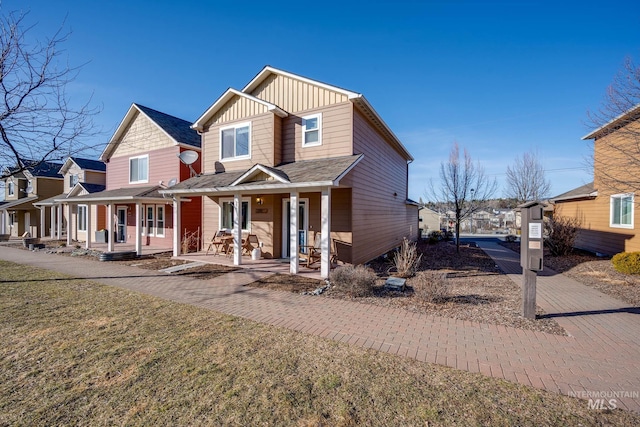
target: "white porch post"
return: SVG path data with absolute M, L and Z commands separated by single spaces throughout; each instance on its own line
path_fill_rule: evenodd
M 290 248 L 290 274 L 298 274 L 299 270 L 299 251 L 298 228 L 299 221 L 298 217 L 299 205 L 299 192 L 290 192 L 290 225 L 289 223 L 290 230 L 289 240 Z
M 176 257 L 180 255 L 181 251 L 180 230 L 181 226 L 181 201 L 180 197 L 175 197 L 173 203 L 173 256 Z
M 0 210 L 0 234 L 6 234 L 6 211 L 4 210 Z
M 331 265 L 331 187 L 323 187 L 321 195 L 321 278 L 328 278 L 330 273 Z
M 108 243 L 107 252 L 113 252 L 114 248 L 114 240 L 115 240 L 113 231 L 114 215 L 114 204 L 110 203 L 107 210 L 107 217 Z
M 86 218 L 86 235 L 85 248 L 90 250 L 91 246 L 92 226 L 92 206 L 91 204 L 87 204 L 86 213 L 87 217 Z
M 57 209 L 57 219 L 56 217 L 57 223 L 57 227 L 56 234 L 57 240 L 61 240 L 62 236 L 62 204 L 58 204 Z
M 235 192 L 234 197 L 234 221 L 233 225 L 234 229 L 233 233 L 234 237 L 234 265 L 242 265 L 242 223 L 243 219 L 242 214 L 242 199 L 241 194 Z
M 40 221 L 40 238 L 44 238 L 45 236 L 45 222 L 46 206 L 40 206 L 42 207 L 38 207 L 39 211 Z
M 56 230 L 55 223 L 56 225 L 55 218 L 55 206 L 53 203 L 50 208 L 50 234 L 52 241 L 55 237 L 55 228 Z
M 135 205 L 135 220 L 136 224 L 135 229 L 135 247 L 137 255 L 140 256 L 142 255 L 142 234 L 141 236 L 142 230 L 141 223 L 142 205 L 138 200 Z
M 67 246 L 70 246 L 72 243 L 72 230 L 76 232 L 76 237 L 77 235 L 77 221 L 73 221 L 73 228 L 71 218 L 72 218 L 71 211 L 72 213 L 72 208 L 71 204 L 67 203 L 66 205 L 67 215 Z

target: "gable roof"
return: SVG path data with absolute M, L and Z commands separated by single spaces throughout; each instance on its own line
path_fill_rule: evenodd
M 106 164 L 101 161 L 75 157 L 68 157 L 67 159 L 58 172 L 62 175 L 64 175 L 74 163 L 79 167 L 84 170 L 99 172 L 106 172 Z
M 154 124 L 177 145 L 185 145 L 191 148 L 201 149 L 201 139 L 197 132 L 191 128 L 191 123 L 187 121 L 135 103 L 133 103 L 125 116 L 108 143 L 100 157 L 101 162 L 109 159 L 119 142 L 118 141 L 123 134 L 131 120 L 139 113 L 145 116 Z
M 260 104 L 266 107 L 268 111 L 270 111 L 280 117 L 287 117 L 288 113 L 278 107 L 274 104 L 265 101 L 243 92 L 236 90 L 232 88 L 228 88 L 212 105 L 206 112 L 191 125 L 191 128 L 202 131 L 205 123 L 212 117 L 214 116 L 217 111 L 235 96 L 237 96 L 245 98 Z
M 148 186 L 144 187 L 128 187 L 97 192 L 84 195 L 62 198 L 55 200 L 61 202 L 114 202 L 118 201 L 153 200 L 160 200 L 165 201 L 163 196 L 157 191 L 163 187 L 157 186 Z
M 223 97 L 227 96 L 230 91 L 235 95 L 243 94 L 251 99 L 258 100 L 258 99 L 249 94 L 272 74 L 277 74 L 343 94 L 370 120 L 381 133 L 389 139 L 394 147 L 409 161 L 413 161 L 414 159 L 398 138 L 374 109 L 363 95 L 337 86 L 331 85 L 279 69 L 267 65 L 243 88 L 241 92 L 230 88 L 193 124 L 193 127 L 201 130 L 202 125 L 218 111 L 230 98 L 222 102 Z M 266 103 L 281 111 L 285 112 L 272 104 Z
M 578 199 L 582 199 L 595 198 L 597 195 L 597 190 L 594 189 L 594 181 L 574 189 L 568 191 L 550 199 L 551 202 L 558 202 L 574 200 Z
M 24 172 L 27 172 L 30 177 L 56 178 L 61 179 L 63 178 L 59 171 L 62 165 L 58 163 L 46 161 L 36 161 L 23 159 L 21 162 L 25 168 Z M 20 168 L 16 166 L 17 167 L 10 167 L 6 168 L 9 172 L 11 174 L 17 173 Z
M 337 186 L 342 178 L 356 166 L 364 156 L 364 154 L 302 161 L 282 164 L 275 167 L 269 167 L 259 164 L 254 166 L 246 171 L 240 171 L 204 174 L 181 182 L 170 188 L 159 190 L 163 194 L 184 194 L 226 192 L 236 192 L 242 190 L 281 191 L 285 189 L 326 186 Z M 255 174 L 256 169 L 274 177 L 273 180 L 250 181 L 246 180 Z
M 637 104 L 613 119 L 604 125 L 598 128 L 586 135 L 581 138 L 583 140 L 592 139 L 596 139 L 624 126 L 640 118 L 640 104 Z

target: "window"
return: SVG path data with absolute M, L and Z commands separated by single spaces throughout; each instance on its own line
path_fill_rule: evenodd
M 164 237 L 165 236 L 164 227 L 165 220 L 164 219 L 164 206 L 157 206 L 156 211 L 156 236 L 160 237 Z
M 220 134 L 221 147 L 220 158 L 226 160 L 250 158 L 250 123 L 245 123 L 232 127 L 221 129 Z
M 78 205 L 77 217 L 78 225 L 78 231 L 87 231 L 87 218 L 88 210 L 87 205 Z
M 622 194 L 611 196 L 611 202 L 610 227 L 629 228 L 633 228 L 634 214 L 633 210 L 634 198 L 633 194 Z
M 10 196 L 14 195 L 14 190 L 15 192 L 14 186 L 14 182 L 11 180 L 9 180 L 8 183 L 8 195 Z
M 73 188 L 78 182 L 78 175 L 76 174 L 70 174 L 69 177 L 69 188 Z
M 317 146 L 322 144 L 321 124 L 322 118 L 321 114 L 314 115 L 308 116 L 302 118 L 302 146 L 304 147 Z
M 154 206 L 152 205 L 147 205 L 146 208 L 146 235 L 151 236 L 155 235 L 154 234 Z
M 220 228 L 232 230 L 233 228 L 234 217 L 233 200 L 222 201 L 221 208 L 221 219 Z M 241 203 L 242 215 L 242 220 L 241 227 L 243 231 L 249 231 L 248 225 L 250 224 L 250 220 L 249 201 L 244 199 Z
M 148 155 L 143 156 L 130 158 L 130 176 L 129 183 L 144 183 L 148 182 Z

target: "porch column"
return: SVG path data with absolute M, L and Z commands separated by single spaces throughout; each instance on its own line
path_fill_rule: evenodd
M 71 211 L 72 213 L 71 204 L 67 203 L 66 205 L 67 217 L 67 246 L 70 246 L 72 243 L 72 228 L 76 233 L 76 237 L 77 235 L 77 221 L 73 221 L 73 228 L 71 219 L 72 218 Z
M 142 231 L 141 222 L 142 204 L 138 201 L 135 205 L 135 220 L 136 224 L 135 231 L 135 249 L 138 256 L 142 256 L 142 238 L 141 233 Z
M 55 224 L 56 226 L 55 217 L 55 206 L 53 203 L 50 208 L 50 236 L 52 240 L 55 238 Z
M 234 221 L 233 225 L 234 231 L 233 230 L 234 240 L 234 265 L 242 265 L 242 222 L 243 221 L 242 214 L 242 199 L 241 194 L 235 192 L 234 197 Z
M 173 201 L 173 256 L 178 257 L 181 253 L 181 242 L 180 238 L 181 218 L 181 198 L 176 196 Z
M 298 229 L 299 219 L 298 221 L 299 201 L 299 192 L 290 192 L 290 233 L 289 237 L 290 251 L 290 274 L 298 274 L 299 270 L 299 250 Z
M 86 220 L 86 235 L 85 248 L 90 250 L 91 246 L 92 226 L 92 206 L 91 204 L 87 204 L 86 215 L 87 215 Z
M 57 223 L 57 227 L 56 236 L 57 240 L 61 240 L 62 236 L 62 204 L 58 204 L 57 207 L 57 219 L 56 217 Z
M 39 209 L 40 222 L 40 238 L 44 238 L 45 236 L 45 222 L 46 206 L 41 206 L 37 208 Z
M 331 187 L 323 187 L 321 195 L 321 278 L 328 278 L 331 267 Z
M 5 210 L 0 210 L 0 234 L 7 234 L 6 231 L 6 215 Z
M 114 205 L 110 202 L 107 209 L 107 217 L 108 243 L 107 252 L 113 252 L 114 248 L 114 241 L 115 239 L 113 231 L 114 215 Z

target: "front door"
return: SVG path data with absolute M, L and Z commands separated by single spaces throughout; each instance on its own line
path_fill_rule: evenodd
M 126 221 L 127 217 L 127 207 L 118 207 L 117 212 L 117 227 L 116 231 L 117 235 L 116 242 L 121 243 L 126 242 L 126 235 L 127 225 Z
M 298 220 L 298 242 L 299 246 L 307 245 L 308 233 L 308 213 L 309 199 L 299 199 Z M 282 251 L 282 258 L 290 258 L 290 245 L 289 241 L 290 231 L 290 199 L 283 199 L 283 225 L 282 229 L 283 231 L 282 240 L 283 244 Z

